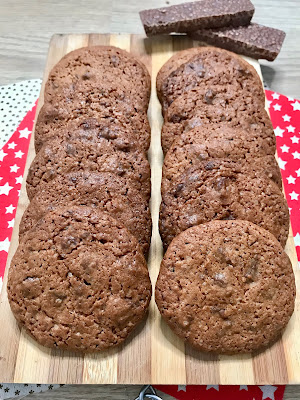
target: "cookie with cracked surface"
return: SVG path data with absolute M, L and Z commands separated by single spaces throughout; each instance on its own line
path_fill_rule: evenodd
M 110 75 L 91 84 L 80 82 L 75 85 L 71 85 L 65 88 L 64 87 L 56 91 L 55 95 L 47 98 L 44 102 L 54 105 L 69 103 L 80 105 L 85 99 L 87 97 L 97 101 L 97 97 L 100 93 L 101 97 L 110 97 L 116 98 L 127 106 L 133 107 L 137 112 L 146 113 L 147 109 L 138 96 L 132 92 L 130 85 L 121 77 L 112 77 Z
M 110 141 L 103 138 L 99 139 L 96 143 L 80 140 L 66 141 L 62 141 L 57 138 L 44 145 L 33 161 L 29 169 L 27 177 L 27 193 L 30 200 L 52 180 L 58 176 L 71 172 L 85 171 L 96 172 L 109 172 L 123 177 L 129 180 L 136 189 L 149 201 L 151 191 L 150 174 L 150 166 L 145 153 L 140 151 L 128 152 L 121 148 L 114 146 Z
M 179 67 L 183 64 L 189 61 L 189 59 L 198 54 L 198 47 L 193 47 L 188 49 L 183 50 L 176 53 L 162 66 L 158 72 L 156 79 L 156 86 L 158 97 L 161 103 L 163 102 L 162 91 L 163 83 L 167 77 Z
M 127 90 L 132 92 L 132 98 L 139 98 L 144 109 L 146 110 L 149 102 L 151 86 L 151 79 L 148 70 L 144 64 L 131 54 L 123 50 L 113 46 L 90 46 L 77 49 L 65 55 L 51 70 L 45 86 L 45 100 L 49 101 L 57 96 L 57 93 L 65 92 L 66 96 L 69 90 L 77 90 L 78 85 L 83 84 L 91 87 L 100 82 L 109 80 L 125 86 Z
M 282 183 L 280 170 L 271 148 L 267 144 L 259 135 L 252 135 L 247 131 L 240 128 L 234 128 L 224 124 L 210 124 L 205 126 L 197 127 L 180 135 L 177 139 L 175 139 L 164 160 L 162 178 L 162 191 L 167 191 L 173 180 L 180 176 L 184 171 L 192 166 L 196 166 L 200 161 L 207 161 L 215 159 L 230 159 L 244 166 L 245 169 L 250 168 L 256 170 L 259 175 L 265 175 L 281 187 Z
M 26 239 L 21 242 L 14 256 L 10 267 L 7 287 L 10 306 L 18 322 L 41 344 L 47 347 L 83 351 L 98 351 L 118 345 L 124 341 L 146 314 L 151 296 L 151 285 L 145 259 L 135 238 L 124 226 L 108 214 L 89 207 L 66 207 L 50 212 L 36 224 L 34 228 L 26 234 Z
M 282 192 L 274 182 L 264 177 L 259 177 L 256 172 L 249 169 L 245 172 L 236 162 L 220 159 L 216 159 L 212 161 L 204 161 L 186 171 L 173 182 L 171 189 L 166 192 L 162 192 L 162 201 L 160 211 L 160 231 L 165 250 L 176 235 L 192 226 L 215 220 L 247 220 L 256 224 L 271 232 L 284 247 L 288 238 L 289 224 L 289 213 L 287 204 Z
M 117 129 L 121 125 L 125 130 L 132 131 L 136 136 L 141 147 L 147 150 L 150 144 L 150 138 L 151 132 L 147 114 L 143 111 L 137 109 L 132 103 L 129 97 L 119 88 L 114 87 L 102 83 L 97 90 L 91 90 L 82 86 L 80 90 L 74 91 L 67 102 L 62 98 L 57 95 L 52 103 L 48 102 L 42 108 L 38 116 L 36 127 L 37 135 L 39 142 L 38 146 L 40 146 L 44 136 L 46 138 L 58 129 L 62 128 L 72 121 L 76 124 L 88 119 L 96 119 L 99 125 L 110 126 L 113 130 Z
M 231 52 L 214 47 L 197 47 L 199 48 L 188 49 L 173 56 L 167 63 L 168 65 L 164 67 L 163 72 L 159 74 L 157 86 L 162 104 L 163 112 L 165 112 L 175 99 L 184 93 L 193 89 L 199 85 L 209 87 L 212 85 L 226 85 L 234 81 L 240 91 L 248 92 L 255 97 L 257 102 L 265 104 L 265 95 L 261 81 L 254 67 L 239 56 Z
M 248 131 L 249 135 L 260 136 L 266 141 L 266 145 L 269 146 L 274 155 L 276 148 L 276 142 L 272 124 L 266 111 L 258 101 L 249 93 L 241 91 L 237 91 L 235 83 L 222 86 L 218 85 L 208 87 L 199 88 L 186 93 L 176 99 L 169 108 L 165 118 L 165 122 L 162 128 L 162 145 L 164 153 L 168 151 L 174 139 L 182 133 L 202 125 L 214 123 L 225 123 L 233 127 L 239 127 Z
M 123 143 L 124 149 L 128 148 L 128 151 L 133 151 L 139 149 L 146 152 L 149 149 L 150 135 L 141 135 L 139 136 L 132 130 L 130 125 L 122 124 L 121 121 L 113 118 L 109 119 L 103 118 L 82 118 L 70 120 L 66 123 L 62 121 L 52 120 L 43 123 L 39 122 L 36 127 L 34 137 L 35 149 L 37 153 L 46 142 L 58 137 L 62 140 L 71 140 L 75 138 L 87 140 L 94 142 L 103 137 L 106 139 L 111 140 L 113 143 L 118 142 L 119 147 Z M 40 122 L 43 117 L 41 116 Z
M 144 254 L 148 254 L 150 244 L 152 223 L 148 202 L 129 181 L 115 174 L 107 172 L 86 172 L 75 172 L 59 176 L 50 182 L 40 191 L 34 197 L 25 211 L 19 226 L 19 232 L 20 238 L 36 224 L 38 220 L 50 211 L 65 205 L 83 205 L 95 208 L 100 211 L 102 210 L 107 212 L 124 225 L 138 240 Z
M 162 261 L 159 276 L 156 284 L 155 299 L 163 318 L 177 335 L 200 351 L 230 354 L 247 353 L 264 348 L 277 340 L 289 321 L 294 309 L 295 295 L 295 280 L 290 260 L 274 236 L 262 228 L 247 221 L 214 221 L 209 223 L 192 227 L 176 237 L 169 247 Z

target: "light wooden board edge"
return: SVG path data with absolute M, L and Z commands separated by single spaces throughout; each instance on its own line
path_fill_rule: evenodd
M 0 380 L 8 382 L 39 383 L 138 383 L 167 384 L 237 384 L 300 383 L 300 359 L 297 334 L 299 326 L 299 297 L 297 292 L 296 310 L 289 325 L 280 341 L 274 346 L 263 353 L 255 356 L 221 357 L 199 354 L 185 347 L 182 341 L 176 337 L 161 319 L 152 298 L 148 320 L 142 330 L 120 351 L 116 350 L 94 355 L 77 355 L 53 351 L 40 346 L 25 333 L 19 330 L 7 304 L 6 286 L 8 267 L 6 269 L 0 301 L 1 312 L 0 317 L 0 343 L 5 345 L 0 360 Z M 187 47 L 185 38 L 170 38 L 147 40 L 147 48 L 151 48 L 152 60 L 148 62 L 153 84 L 149 111 L 149 118 L 152 129 L 152 140 L 149 152 L 149 159 L 151 163 L 153 192 L 152 196 L 153 234 L 148 264 L 153 286 L 157 276 L 162 255 L 162 249 L 157 226 L 161 174 L 162 154 L 160 146 L 160 133 L 162 121 L 159 103 L 155 91 L 155 80 L 157 72 L 161 66 L 174 52 Z M 133 39 L 136 50 L 143 52 L 144 48 L 138 48 L 141 43 L 141 35 L 56 35 L 52 38 L 37 113 L 42 105 L 44 83 L 50 68 L 67 52 L 84 45 L 103 44 L 111 44 L 129 50 Z M 8 266 L 18 244 L 18 223 L 28 203 L 25 186 L 23 183 L 16 217 L 16 221 L 8 257 Z M 292 261 L 298 289 L 300 287 L 298 262 L 291 230 L 286 250 Z M 138 359 L 146 373 L 140 373 L 140 367 L 133 368 L 131 373 L 125 373 L 120 362 L 125 365 Z M 25 171 L 25 175 L 34 156 L 33 136 L 32 136 Z M 255 60 L 247 59 L 256 69 L 261 77 L 259 64 Z M 151 353 L 151 361 L 144 363 Z M 281 367 L 287 360 L 287 369 Z M 144 336 L 141 343 L 139 334 Z M 189 41 L 189 46 L 197 43 Z M 12 350 L 11 343 L 16 343 Z

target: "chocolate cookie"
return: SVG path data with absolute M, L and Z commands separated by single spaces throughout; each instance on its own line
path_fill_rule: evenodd
M 281 187 L 282 183 L 280 169 L 270 148 L 260 135 L 252 135 L 247 131 L 240 128 L 234 128 L 224 124 L 209 124 L 209 125 L 198 127 L 184 133 L 175 140 L 166 155 L 163 166 L 162 191 L 166 192 L 170 186 L 172 181 L 177 179 L 184 171 L 192 166 L 196 166 L 201 161 L 207 161 L 215 159 L 230 159 L 240 164 L 246 171 L 249 167 L 257 172 L 259 176 L 265 175 L 273 180 Z
M 27 233 L 14 255 L 9 272 L 7 291 L 11 308 L 18 322 L 41 344 L 48 347 L 70 350 L 91 351 L 98 351 L 121 344 L 146 314 L 151 296 L 151 286 L 146 263 L 136 239 L 124 226 L 108 214 L 89 207 L 63 207 L 50 212 Z
M 169 108 L 165 118 L 165 123 L 162 129 L 162 146 L 165 154 L 170 147 L 175 137 L 180 136 L 181 133 L 205 124 L 218 123 L 226 123 L 233 127 L 239 127 L 245 130 L 249 131 L 249 136 L 261 137 L 271 149 L 274 155 L 276 148 L 276 142 L 273 130 L 272 124 L 267 113 L 259 102 L 251 94 L 237 89 L 235 83 L 221 86 L 217 85 L 213 86 L 200 88 L 186 93 L 175 100 Z
M 147 113 L 147 108 L 143 103 L 141 98 L 135 93 L 133 93 L 131 86 L 121 77 L 116 77 L 108 76 L 91 84 L 84 82 L 79 82 L 76 84 L 61 88 L 55 92 L 55 95 L 47 97 L 44 102 L 55 105 L 68 103 L 80 105 L 82 101 L 85 101 L 87 97 L 93 102 L 97 101 L 102 102 L 102 98 L 112 97 L 128 105 L 132 108 L 133 107 L 136 112 L 140 112 Z
M 192 227 L 176 237 L 169 247 L 162 261 L 155 293 L 156 303 L 164 319 L 177 335 L 200 351 L 230 354 L 251 352 L 266 347 L 278 339 L 293 313 L 296 293 L 295 280 L 290 260 L 274 236 L 265 230 L 247 221 L 214 221 L 209 223 Z
M 158 84 L 159 90 L 159 97 L 162 101 L 163 112 L 165 112 L 172 102 L 182 94 L 200 86 L 208 88 L 212 85 L 217 85 L 221 86 L 233 82 L 239 87 L 239 91 L 248 92 L 255 97 L 257 102 L 265 103 L 265 95 L 261 81 L 255 69 L 248 63 L 239 56 L 225 50 L 212 47 L 198 47 L 196 54 L 194 49 L 190 51 L 191 57 L 186 60 L 186 55 L 189 50 L 184 50 L 184 55 L 178 54 L 179 61 L 172 62 L 171 72 L 162 82 Z M 176 55 L 174 56 L 176 61 Z
M 237 219 L 250 221 L 264 228 L 274 234 L 281 244 L 285 246 L 289 229 L 289 213 L 286 201 L 279 187 L 272 181 L 264 177 L 258 177 L 256 172 L 249 169 L 245 172 L 236 162 L 220 159 L 200 163 L 185 172 L 178 178 L 172 181 L 172 186 L 168 192 L 162 192 L 162 200 L 160 212 L 160 230 L 165 250 L 175 236 L 192 226 L 215 220 L 232 220 Z
M 132 152 L 123 151 L 125 149 L 116 147 L 108 140 L 101 138 L 95 143 L 81 140 L 67 141 L 62 142 L 57 138 L 44 145 L 33 161 L 29 169 L 27 180 L 27 193 L 30 200 L 52 180 L 58 176 L 71 172 L 85 171 L 96 172 L 110 172 L 128 179 L 137 190 L 149 201 L 151 191 L 150 174 L 150 168 L 149 163 L 144 153 L 140 151 Z
M 65 126 L 73 119 L 75 124 L 80 121 L 92 118 L 97 120 L 100 125 L 111 124 L 112 129 L 116 129 L 120 123 L 126 130 L 132 130 L 135 135 L 139 138 L 139 142 L 142 148 L 148 149 L 150 142 L 150 136 L 151 134 L 149 122 L 147 118 L 147 114 L 141 110 L 136 108 L 129 97 L 119 88 L 103 83 L 95 90 L 81 86 L 72 92 L 67 101 L 58 93 L 54 99 L 43 106 L 39 114 L 36 126 L 37 137 L 41 143 L 43 137 L 49 135 L 49 132 Z
M 198 55 L 199 47 L 194 47 L 187 49 L 183 50 L 176 53 L 165 63 L 163 65 L 158 72 L 156 79 L 156 84 L 157 94 L 161 104 L 163 100 L 162 93 L 163 82 L 167 79 L 169 75 L 182 65 L 190 60 L 193 56 Z
M 29 230 L 48 212 L 64 205 L 83 205 L 95 208 L 100 211 L 106 211 L 125 226 L 138 240 L 144 254 L 147 256 L 150 244 L 152 223 L 148 203 L 145 199 L 131 183 L 131 182 L 115 174 L 104 172 L 75 172 L 64 175 L 61 175 L 51 181 L 40 191 L 35 196 L 31 201 L 24 213 L 19 228 L 20 238 Z
M 59 138 L 62 140 L 71 140 L 75 138 L 95 142 L 100 138 L 104 138 L 110 140 L 114 143 L 118 142 L 118 147 L 123 144 L 123 148 L 129 151 L 134 151 L 138 149 L 146 152 L 149 149 L 150 135 L 143 135 L 139 136 L 132 130 L 130 125 L 122 124 L 122 122 L 113 118 L 109 119 L 103 118 L 85 118 L 83 117 L 70 120 L 65 124 L 55 119 L 48 122 L 41 122 L 45 115 L 41 116 L 36 127 L 34 137 L 36 153 L 38 152 L 45 143 L 54 138 Z
M 50 101 L 57 96 L 57 93 L 67 92 L 70 90 L 77 89 L 78 85 L 83 84 L 92 87 L 100 82 L 106 82 L 109 80 L 113 82 L 117 82 L 119 86 L 126 86 L 128 91 L 133 91 L 133 97 L 139 98 L 143 109 L 147 109 L 150 97 L 151 83 L 151 79 L 148 71 L 144 64 L 127 52 L 118 48 L 111 46 L 92 46 L 78 49 L 67 54 L 54 66 L 50 73 L 45 86 L 45 100 Z

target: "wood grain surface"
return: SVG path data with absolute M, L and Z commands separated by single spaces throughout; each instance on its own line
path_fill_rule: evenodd
M 300 316 L 299 299 L 297 295 L 296 310 L 281 340 L 264 352 L 253 355 L 232 357 L 205 355 L 190 348 L 177 338 L 162 320 L 153 299 L 148 319 L 121 348 L 97 354 L 82 355 L 47 349 L 39 345 L 22 330 L 20 331 L 10 311 L 6 292 L 7 268 L 0 300 L 0 344 L 0 382 L 42 383 L 137 384 L 249 384 L 296 383 L 300 381 L 299 341 L 298 337 Z M 172 37 L 148 39 L 140 35 L 108 35 L 92 34 L 90 35 L 56 35 L 51 39 L 44 77 L 44 83 L 51 67 L 66 53 L 79 47 L 98 44 L 109 44 L 117 46 L 138 55 L 148 68 L 152 77 L 152 91 L 148 115 L 152 130 L 151 146 L 148 154 L 151 165 L 152 177 L 152 188 L 151 209 L 153 221 L 153 235 L 148 264 L 153 286 L 157 277 L 162 256 L 162 248 L 158 230 L 158 214 L 160 199 L 161 168 L 163 159 L 160 143 L 160 133 L 162 121 L 161 111 L 155 89 L 155 80 L 158 70 L 175 51 L 199 44 L 183 37 Z M 18 224 L 28 201 L 24 184 L 22 188 L 8 260 L 9 264 L 18 244 Z M 292 260 L 298 287 L 300 274 L 292 235 L 290 234 L 286 250 Z M 31 139 L 25 175 L 34 156 L 33 138 Z M 259 63 L 247 59 L 256 69 L 260 74 Z M 38 108 L 42 106 L 41 99 Z

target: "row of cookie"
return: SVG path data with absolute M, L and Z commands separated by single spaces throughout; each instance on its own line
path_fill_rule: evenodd
M 160 212 L 160 231 L 166 253 L 163 259 L 156 287 L 156 301 L 161 314 L 176 334 L 201 351 L 231 354 L 249 352 L 265 347 L 278 338 L 292 315 L 295 298 L 295 281 L 290 261 L 283 249 L 288 237 L 289 217 L 287 205 L 281 190 L 281 176 L 275 157 L 275 138 L 271 124 L 264 108 L 264 92 L 256 71 L 242 59 L 232 53 L 214 48 L 195 48 L 178 53 L 163 66 L 158 75 L 157 86 L 165 118 L 162 134 L 162 144 L 165 155 L 162 180 L 162 200 Z
M 97 46 L 79 49 L 68 54 L 54 66 L 46 83 L 44 103 L 37 120 L 35 132 L 35 146 L 37 154 L 30 167 L 27 178 L 27 191 L 30 203 L 23 216 L 20 226 L 20 243 L 9 270 L 8 294 L 12 310 L 17 319 L 39 343 L 49 347 L 86 351 L 96 351 L 121 344 L 146 314 L 151 296 L 151 285 L 145 258 L 149 250 L 151 234 L 151 217 L 149 207 L 150 187 L 150 168 L 146 154 L 150 141 L 150 129 L 147 117 L 147 110 L 150 92 L 150 78 L 146 67 L 138 60 L 125 51 L 112 47 Z
M 163 66 L 158 75 L 157 82 L 158 91 L 163 107 L 165 120 L 162 130 L 162 146 L 166 155 L 163 166 L 162 189 L 162 200 L 160 216 L 160 230 L 165 249 L 177 234 L 190 227 L 215 219 L 241 219 L 250 221 L 270 231 L 285 246 L 289 228 L 289 214 L 286 201 L 281 191 L 282 184 L 280 170 L 275 158 L 276 144 L 275 137 L 270 120 L 264 108 L 265 104 L 264 92 L 258 75 L 253 67 L 235 54 L 220 49 L 207 47 L 186 50 L 175 55 Z
M 45 86 L 45 102 L 38 116 L 35 131 L 35 147 L 37 154 L 30 167 L 27 178 L 27 192 L 31 203 L 24 215 L 20 228 L 20 233 L 28 230 L 48 209 L 53 209 L 57 203 L 74 201 L 87 205 L 98 204 L 117 215 L 137 237 L 145 255 L 148 253 L 151 234 L 151 218 L 148 204 L 151 192 L 150 169 L 146 154 L 150 144 L 150 128 L 147 116 L 147 110 L 150 93 L 150 76 L 145 66 L 133 56 L 123 50 L 106 46 L 82 48 L 69 53 L 58 62 L 51 71 Z M 112 204 L 108 206 L 108 198 Z

